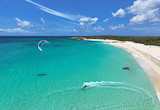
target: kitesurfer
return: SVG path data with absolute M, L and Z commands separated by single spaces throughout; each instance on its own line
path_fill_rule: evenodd
M 86 88 L 88 86 L 86 85 L 85 85 L 81 88 Z
M 125 67 L 122 69 L 128 69 L 129 71 L 129 67 Z

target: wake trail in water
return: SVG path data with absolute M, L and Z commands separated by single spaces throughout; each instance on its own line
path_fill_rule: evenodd
M 134 86 L 130 84 L 127 84 L 122 82 L 106 81 L 98 81 L 94 82 L 93 81 L 89 82 L 84 82 L 83 86 L 84 85 L 88 85 L 87 86 L 86 88 L 82 88 L 87 90 L 87 88 L 105 88 L 114 89 L 121 90 L 125 90 L 138 93 L 139 94 L 146 95 L 147 97 L 146 101 L 147 100 L 151 100 L 153 104 L 156 103 L 157 103 L 155 99 L 155 95 L 142 88 Z M 43 94 L 40 95 L 44 98 L 49 97 L 51 97 L 57 94 L 62 94 L 67 92 L 68 94 L 68 92 L 72 93 L 73 91 L 77 91 L 83 89 L 79 86 L 75 86 L 77 87 L 72 87 L 59 89 L 51 91 L 49 91 L 45 94 L 41 95 Z M 104 105 L 99 108 L 103 107 L 101 108 L 105 107 L 107 108 L 109 107 L 113 107 L 113 106 L 109 104 L 110 105 Z M 38 97 L 41 97 L 39 96 L 35 97 L 34 97 L 30 103 L 34 101 L 35 99 L 36 101 Z M 91 106 L 91 105 L 85 108 L 82 109 L 86 109 L 91 108 L 96 106 Z M 124 105 L 122 104 L 121 106 L 121 104 L 116 107 L 119 107 Z
M 140 94 L 144 94 L 151 99 L 154 99 L 154 95 L 146 90 L 142 88 L 134 86 L 130 84 L 128 84 L 121 82 L 106 81 L 99 81 L 101 82 L 97 81 L 96 82 L 90 81 L 92 82 L 84 82 L 83 86 L 84 85 L 88 85 L 86 86 L 90 88 L 91 87 L 104 87 L 116 89 L 121 89 L 128 90 L 134 92 L 136 92 Z
M 84 89 L 95 87 L 108 88 L 116 89 L 127 90 L 133 92 L 134 92 L 145 95 L 150 99 L 154 99 L 156 97 L 154 97 L 155 95 L 144 89 L 136 86 L 134 86 L 130 84 L 128 84 L 121 82 L 105 81 L 98 81 L 94 82 L 93 81 L 89 82 L 84 82 L 83 86 L 81 87 L 71 87 L 58 90 L 54 90 L 54 91 L 48 93 L 48 95 L 59 93 L 59 94 L 65 92 L 80 90 L 84 85 L 87 85 L 87 88 Z
M 128 84 L 121 82 L 105 81 L 98 81 L 94 82 L 92 81 L 90 82 L 84 82 L 83 86 L 86 85 L 87 85 L 88 88 L 98 87 L 103 88 L 115 89 L 120 90 L 118 89 L 123 90 L 125 90 L 138 93 L 139 94 L 147 96 L 147 99 L 145 100 L 150 100 L 152 104 L 153 103 L 154 104 L 158 102 L 155 100 L 155 98 L 156 96 L 147 90 L 143 88 L 139 87 L 129 84 Z M 105 104 L 107 105 L 99 106 L 95 106 L 95 105 L 93 106 L 91 105 L 85 108 L 82 109 L 94 108 L 98 108 L 99 109 L 104 107 L 106 110 L 106 108 L 110 108 L 115 107 L 115 105 Z M 132 107 L 135 105 L 132 103 L 128 105 L 123 104 L 117 105 L 116 105 L 117 107 L 128 106 Z M 140 103 L 142 102 L 139 102 L 135 101 L 137 102 L 136 105 L 137 105 L 138 102 L 140 105 L 141 105 Z
M 119 110 L 123 110 L 127 107 L 130 107 L 130 109 L 134 109 L 135 110 L 144 104 L 142 103 L 144 102 L 139 101 L 138 103 L 131 103 L 133 102 L 124 103 L 118 102 L 120 103 L 108 103 L 110 104 L 103 103 L 91 105 L 88 105 L 84 107 L 79 107 L 80 109 L 85 110 L 94 110 L 92 109 L 101 110 L 105 110 L 103 109 L 109 110 L 107 109 L 112 110 L 112 109 L 116 110 L 114 109 Z

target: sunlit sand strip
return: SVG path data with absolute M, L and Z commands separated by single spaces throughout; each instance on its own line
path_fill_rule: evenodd
M 124 49 L 131 53 L 132 53 L 132 54 L 143 69 L 147 72 L 149 76 L 152 80 L 154 83 L 157 94 L 158 99 L 160 100 L 160 48 L 159 46 L 145 45 L 138 43 L 136 43 L 128 41 L 121 41 L 113 40 L 105 39 L 107 40 L 95 39 L 88 39 L 86 40 L 97 41 L 103 41 L 104 43 L 119 47 Z M 149 67 L 147 69 L 143 64 L 148 64 Z M 142 64 L 142 63 L 142 59 L 144 63 L 145 61 L 145 63 Z

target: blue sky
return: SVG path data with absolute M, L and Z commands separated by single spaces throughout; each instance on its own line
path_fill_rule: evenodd
M 23 36 L 73 36 L 94 35 L 110 35 L 133 36 L 160 36 L 160 0 L 0 0 L 0 36 L 6 35 Z

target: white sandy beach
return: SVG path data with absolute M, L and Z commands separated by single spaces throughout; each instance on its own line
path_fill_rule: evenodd
M 138 43 L 131 42 L 127 41 L 123 41 L 111 40 L 105 39 L 107 40 L 95 39 L 88 39 L 86 40 L 98 41 L 102 41 L 107 44 L 119 47 L 124 49 L 131 53 L 132 53 L 132 54 L 140 65 L 148 74 L 148 75 L 152 80 L 155 86 L 155 87 L 157 94 L 158 99 L 160 100 L 160 47 L 158 46 L 146 45 Z

